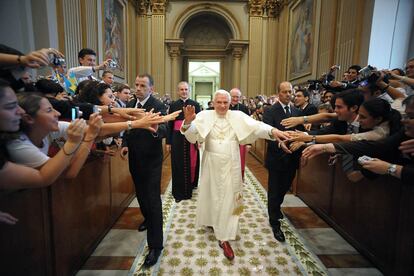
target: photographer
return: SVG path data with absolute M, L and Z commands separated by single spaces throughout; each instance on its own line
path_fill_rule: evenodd
M 350 89 L 353 89 L 358 87 L 359 80 L 358 77 L 359 71 L 361 70 L 361 66 L 357 65 L 353 65 L 348 68 L 348 70 L 347 79 L 340 81 L 332 80 L 334 81 L 329 82 L 329 87 L 339 91 Z
M 51 48 L 34 51 L 26 55 L 19 51 L 15 49 L 2 44 L 0 44 L 0 77 L 10 83 L 10 85 L 14 90 L 19 91 L 21 90 L 26 91 L 32 91 L 35 89 L 31 83 L 27 83 L 23 80 L 25 76 L 28 72 L 29 68 L 39 68 L 42 66 L 46 66 L 50 64 L 49 54 L 54 56 L 63 57 L 61 53 L 55 49 Z
M 109 65 L 113 60 L 109 59 L 98 65 L 96 65 L 96 52 L 93 50 L 88 48 L 84 48 L 79 51 L 78 55 L 78 59 L 80 66 L 69 69 L 69 75 L 73 73 L 76 78 L 78 83 L 79 83 L 85 80 L 96 80 L 94 73 L 100 70 L 104 70 L 109 67 Z
M 388 72 L 392 80 L 397 80 L 403 84 L 403 88 L 405 89 L 406 93 L 408 96 L 414 94 L 414 58 L 412 58 L 407 61 L 407 64 L 405 68 L 406 72 L 404 73 L 407 75 L 396 74 L 396 73 L 392 71 Z
M 382 71 L 378 71 L 374 68 L 368 65 L 368 66 L 361 70 L 365 70 L 363 74 L 359 75 L 361 76 L 360 88 L 364 95 L 365 100 L 375 97 L 381 98 L 389 102 L 392 108 L 398 110 L 401 114 L 405 114 L 402 106 L 402 102 L 405 98 L 405 94 L 396 88 L 392 87 L 389 83 L 390 74 L 386 74 Z

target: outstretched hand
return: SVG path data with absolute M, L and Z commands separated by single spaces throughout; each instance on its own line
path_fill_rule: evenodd
M 7 213 L 3 212 L 0 211 L 0 223 L 4 223 L 6 224 L 13 225 L 17 223 L 18 221 L 18 219 Z
M 184 114 L 184 124 L 189 124 L 196 118 L 195 107 L 191 105 L 187 105 L 187 106 L 183 108 Z
M 144 114 L 145 116 L 145 109 L 139 108 L 114 108 L 111 110 L 123 118 L 127 120 L 133 120 L 140 119 Z
M 292 128 L 303 123 L 303 117 L 291 117 L 289 118 L 283 119 L 280 124 L 286 128 Z
M 158 111 L 157 113 L 147 112 L 141 119 L 133 121 L 132 124 L 133 124 L 133 128 L 141 128 L 146 129 L 154 133 L 157 132 L 158 126 L 158 124 L 160 124 L 164 122 L 164 117 L 160 116 L 160 114 Z
M 21 57 L 21 63 L 27 67 L 34 68 L 40 68 L 40 67 L 49 65 L 49 55 L 53 54 L 52 55 L 63 58 L 65 56 L 57 50 L 53 48 L 45 48 L 38 50 L 28 53 L 28 54 Z
M 172 121 L 173 120 L 178 117 L 178 115 L 183 111 L 179 110 L 174 112 L 173 112 L 167 115 L 163 116 L 164 122 Z
M 291 138 L 291 134 L 289 132 L 285 132 L 280 130 L 276 128 L 273 128 L 272 130 L 272 134 L 275 139 L 279 141 L 289 140 Z

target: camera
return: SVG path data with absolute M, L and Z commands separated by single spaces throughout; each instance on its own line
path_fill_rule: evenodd
M 65 65 L 64 64 L 66 63 L 64 58 L 59 57 L 55 55 L 51 55 L 49 59 L 49 62 L 55 66 Z
M 377 71 L 377 69 L 371 65 L 367 65 L 367 66 L 361 69 L 358 73 L 358 75 L 357 80 L 362 83 L 370 84 L 374 84 L 380 79 L 382 74 L 381 71 Z M 391 74 L 383 74 L 382 79 L 385 83 L 389 83 L 389 79 L 391 78 Z
M 113 60 L 109 60 L 108 63 L 108 67 L 113 69 L 117 67 L 118 66 L 117 62 Z
M 308 87 L 309 90 L 319 90 L 323 85 L 321 81 L 319 80 L 308 80 L 307 83 L 309 84 Z
M 365 155 L 363 156 L 362 156 L 358 158 L 358 162 L 360 165 L 364 165 L 365 163 L 365 162 L 373 160 L 374 159 Z

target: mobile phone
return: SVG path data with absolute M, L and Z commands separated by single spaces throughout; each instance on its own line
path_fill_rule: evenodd
M 80 115 L 79 107 L 75 106 L 77 107 L 72 107 L 71 111 L 72 113 L 71 112 L 71 117 L 72 121 L 73 121 L 81 116 Z

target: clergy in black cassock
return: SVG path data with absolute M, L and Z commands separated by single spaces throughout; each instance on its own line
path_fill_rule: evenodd
M 169 124 L 167 138 L 166 142 L 167 148 L 171 150 L 172 189 L 172 192 L 176 202 L 191 198 L 193 188 L 197 187 L 199 166 L 199 154 L 197 145 L 189 143 L 179 131 L 183 120 L 184 120 L 184 113 L 181 113 L 174 121 L 170 121 Z M 196 101 L 189 99 L 189 86 L 187 82 L 180 82 L 178 85 L 178 93 L 179 99 L 170 104 L 169 113 L 179 110 L 188 105 L 194 106 L 196 113 L 200 112 L 200 106 Z

